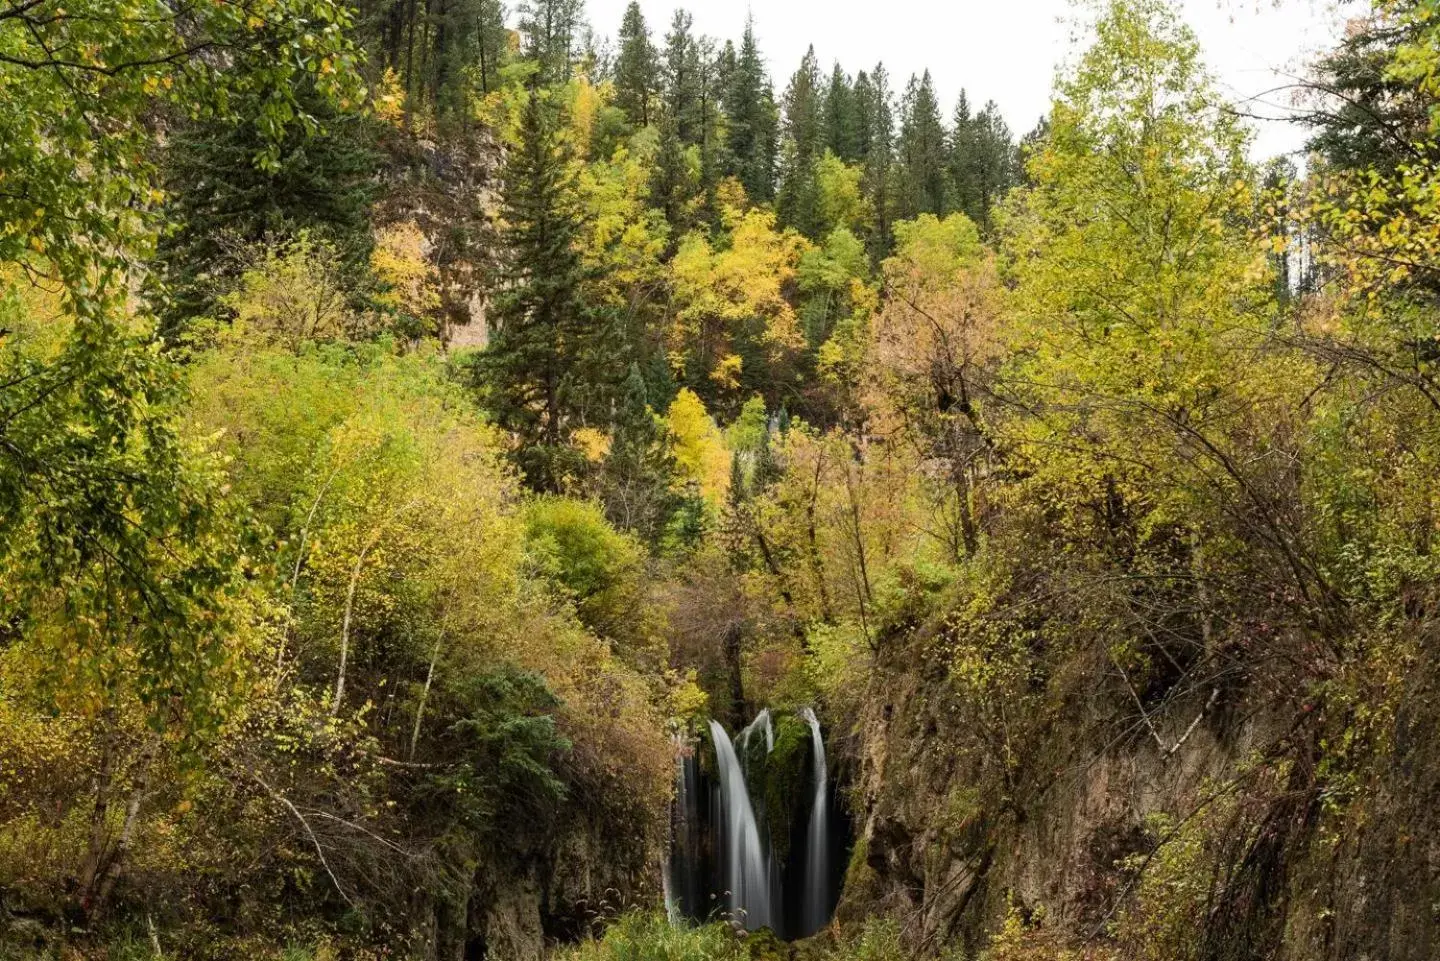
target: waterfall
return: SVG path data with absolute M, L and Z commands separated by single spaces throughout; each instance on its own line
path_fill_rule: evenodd
M 769 708 L 763 708 L 749 725 L 742 729 L 737 740 L 741 745 L 741 749 L 748 758 L 749 745 L 752 736 L 757 729 L 764 729 L 766 749 L 767 754 L 773 752 L 774 744 L 774 729 L 772 716 Z
M 702 852 L 698 765 L 692 747 L 685 737 L 677 735 L 674 739 L 676 765 L 675 796 L 671 809 L 669 858 L 662 876 L 667 913 L 673 921 L 687 915 L 700 917 L 704 915 L 701 873 Z
M 803 927 L 808 934 L 818 931 L 827 923 L 830 905 L 830 895 L 828 799 L 828 776 L 824 744 L 818 720 L 812 708 L 806 707 L 799 712 L 809 726 L 812 734 L 812 777 L 814 788 L 806 846 L 806 869 L 804 884 Z
M 671 847 L 663 883 L 667 912 L 673 917 L 704 921 L 724 910 L 747 929 L 769 928 L 782 938 L 806 937 L 824 928 L 836 900 L 835 842 L 849 836 L 844 809 L 830 811 L 827 759 L 819 721 L 813 709 L 807 708 L 780 718 L 765 708 L 731 738 L 716 720 L 708 723 L 716 761 L 702 765 L 691 736 L 675 736 L 675 793 L 671 813 Z
M 665 870 L 661 872 L 663 902 L 667 919 L 672 924 L 678 924 L 682 919 L 681 909 L 675 897 L 671 878 L 672 866 L 667 865 Z
M 776 901 L 771 883 L 772 875 L 742 769 L 730 738 L 719 723 L 712 720 L 710 725 L 720 776 L 721 812 L 720 821 L 724 855 L 724 869 L 731 909 L 740 915 L 746 928 L 774 927 L 778 921 L 773 909 Z
M 687 853 L 685 839 L 685 815 L 688 786 L 686 782 L 684 757 L 685 741 L 680 735 L 673 735 L 672 740 L 676 766 L 675 779 L 675 796 L 671 804 L 668 836 L 668 856 L 661 873 L 663 898 L 667 917 L 672 924 L 681 919 L 681 909 L 674 890 L 676 875 L 682 876 L 685 869 L 684 863 Z

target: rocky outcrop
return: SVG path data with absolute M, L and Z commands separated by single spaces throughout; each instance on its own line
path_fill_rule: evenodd
M 477 126 L 468 131 L 451 135 L 439 142 L 393 130 L 381 143 L 386 157 L 382 172 L 381 196 L 373 215 L 377 227 L 407 221 L 415 223 L 426 237 L 426 255 L 438 271 L 441 301 L 439 322 L 441 338 L 453 346 L 483 346 L 486 341 L 485 292 L 496 267 L 495 215 L 499 204 L 500 175 L 505 150 L 489 127 Z
M 1008 918 L 1046 940 L 1119 958 L 1424 960 L 1435 956 L 1440 926 L 1440 751 L 1423 732 L 1436 729 L 1436 664 L 1425 657 L 1411 676 L 1397 722 L 1338 777 L 1338 741 L 1354 728 L 1354 706 L 1260 668 L 1190 690 L 1146 691 L 1127 687 L 1101 648 L 1081 646 L 1048 661 L 1036 681 L 1044 690 L 1017 716 L 1007 717 L 954 677 L 936 637 L 921 630 L 881 658 L 845 745 L 858 835 L 839 914 L 848 923 L 877 913 L 898 919 L 917 957 L 955 944 L 970 952 L 983 949 Z

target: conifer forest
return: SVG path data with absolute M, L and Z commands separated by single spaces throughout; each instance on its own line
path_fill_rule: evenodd
M 613 23 L 578 0 L 0 0 L 0 961 L 1435 961 L 1440 946 L 1440 0 L 1341 0 L 1337 33 L 1286 84 L 1287 119 L 1262 121 L 1219 80 L 1177 0 L 1078 0 L 1073 47 L 1055 69 L 1047 108 L 1020 129 L 1005 120 L 1006 84 L 958 93 L 888 47 L 863 62 L 778 58 L 766 43 L 779 6 L 723 4 L 734 34 L 707 36 L 693 11 L 632 2 Z M 1255 148 L 1261 123 L 1287 124 L 1300 147 L 1271 160 Z

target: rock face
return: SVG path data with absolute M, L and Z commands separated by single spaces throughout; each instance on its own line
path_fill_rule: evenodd
M 956 683 L 923 630 L 881 659 L 844 747 L 858 834 L 838 916 L 851 923 L 877 912 L 898 919 L 917 957 L 951 944 L 978 952 L 1009 918 L 1041 943 L 1098 950 L 1105 958 L 1228 959 L 1432 959 L 1440 945 L 1440 751 L 1423 732 L 1436 730 L 1435 664 L 1428 658 L 1412 676 L 1390 750 L 1372 749 L 1349 777 L 1350 795 L 1321 791 L 1327 754 L 1354 715 L 1276 694 L 1275 678 L 1238 677 L 1146 704 L 1124 687 L 1101 650 L 1074 650 L 1048 664 L 1038 705 L 1028 716 L 1002 717 Z
M 504 149 L 489 128 L 477 127 L 468 132 L 447 137 L 441 144 L 395 131 L 382 144 L 387 158 L 382 171 L 381 197 L 373 214 L 377 226 L 412 220 L 426 237 L 426 255 L 438 270 L 441 299 L 439 323 L 441 337 L 453 347 L 482 347 L 488 338 L 485 324 L 486 288 L 497 264 L 494 219 L 499 203 L 499 179 L 504 159 Z

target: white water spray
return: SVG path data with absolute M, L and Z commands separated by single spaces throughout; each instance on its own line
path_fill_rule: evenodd
M 756 730 L 764 730 L 766 749 L 767 754 L 773 752 L 774 746 L 774 729 L 772 715 L 768 707 L 760 711 L 752 722 L 741 730 L 737 740 L 741 745 L 741 749 L 748 755 L 750 741 Z
M 818 720 L 812 708 L 806 707 L 799 712 L 809 726 L 812 734 L 812 779 L 814 786 L 806 849 L 806 871 L 804 889 L 803 922 L 807 933 L 817 932 L 827 923 L 830 897 L 828 798 L 828 775 L 824 745 Z
M 720 776 L 724 870 L 730 897 L 730 908 L 742 917 L 745 928 L 752 930 L 776 924 L 771 876 L 759 828 L 749 796 L 744 774 L 730 739 L 721 725 L 712 720 L 710 725 Z

